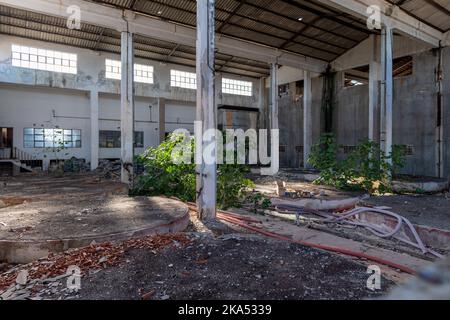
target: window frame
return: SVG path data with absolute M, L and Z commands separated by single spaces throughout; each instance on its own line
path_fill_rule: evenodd
M 197 74 L 192 72 L 185 71 L 173 69 L 171 69 L 170 72 L 170 83 L 171 87 L 176 88 L 181 88 L 186 89 L 197 90 Z
M 78 149 L 82 148 L 82 129 L 73 129 L 51 128 L 33 128 L 29 127 L 23 129 L 23 144 L 24 148 L 31 149 L 63 148 L 70 149 Z
M 253 82 L 249 81 L 233 79 L 229 78 L 222 78 L 222 93 L 225 94 L 250 97 L 253 96 Z
M 76 75 L 78 72 L 78 54 L 52 50 L 12 44 L 11 49 L 11 63 L 13 67 L 25 68 L 28 69 L 61 73 L 72 74 Z
M 104 149 L 120 149 L 121 147 L 121 131 L 117 130 L 99 130 L 99 148 Z M 144 137 L 145 135 L 144 131 L 134 131 L 133 140 L 133 146 L 135 149 L 144 148 L 145 146 L 144 141 L 145 141 Z M 107 137 L 106 141 L 102 141 L 103 139 L 103 135 L 106 134 L 110 136 L 110 140 L 112 141 L 112 146 L 108 146 L 108 139 Z M 141 141 L 137 141 L 137 139 L 138 135 Z
M 141 64 L 135 63 L 133 70 L 133 78 L 134 82 L 139 83 L 150 84 L 154 84 L 154 66 L 150 65 Z M 105 59 L 105 78 L 111 80 L 116 80 L 121 81 L 122 77 L 121 68 L 121 61 L 112 59 Z

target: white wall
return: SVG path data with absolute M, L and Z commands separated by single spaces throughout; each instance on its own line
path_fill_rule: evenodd
M 13 145 L 41 159 L 69 158 L 73 156 L 81 158 L 89 159 L 90 151 L 90 114 L 89 110 L 90 106 L 89 98 L 86 93 L 80 91 L 31 87 L 24 87 L 5 85 L 0 85 L 0 127 L 12 127 L 14 130 Z M 82 132 L 82 147 L 65 150 L 61 153 L 57 155 L 51 152 L 47 152 L 43 149 L 24 148 L 23 133 L 23 128 L 34 128 L 47 128 L 80 129 Z M 69 155 L 64 155 L 67 151 Z
M 95 87 L 99 92 L 99 130 L 120 130 L 120 81 L 105 78 L 105 59 L 121 60 L 119 55 L 99 52 L 15 37 L 0 35 L 0 127 L 14 127 L 14 146 L 34 155 L 39 159 L 43 159 L 43 149 L 33 149 L 23 148 L 23 129 L 29 127 L 76 129 L 82 129 L 82 148 L 70 149 L 57 156 L 57 158 L 69 158 L 74 156 L 90 161 L 90 101 L 89 92 Z M 196 90 L 170 87 L 170 69 L 195 72 L 195 68 L 161 63 L 137 58 L 136 63 L 154 66 L 154 85 L 136 83 L 135 87 L 135 130 L 144 132 L 144 147 L 157 146 L 159 139 L 159 123 L 158 98 L 166 98 L 166 133 L 181 128 L 193 131 L 193 124 L 196 114 Z M 78 73 L 74 75 L 12 67 L 11 62 L 11 47 L 14 44 L 78 54 Z M 224 74 L 220 74 L 216 84 L 218 104 L 247 107 L 258 107 L 259 79 Z M 249 81 L 253 82 L 253 95 L 249 97 L 221 94 L 221 85 L 220 80 L 221 76 L 229 78 Z M 120 158 L 120 149 L 99 149 L 99 158 Z M 48 154 L 46 159 L 54 159 L 56 155 Z M 135 151 L 142 152 L 143 148 Z

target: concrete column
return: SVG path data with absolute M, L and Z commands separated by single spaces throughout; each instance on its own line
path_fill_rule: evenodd
M 443 92 L 444 88 L 444 81 L 443 58 L 443 49 L 444 48 L 440 47 L 438 53 L 438 63 L 436 75 L 437 106 L 437 112 L 436 135 L 436 177 L 444 178 L 444 160 L 445 162 L 444 155 L 444 138 L 444 96 Z
M 261 77 L 259 81 L 259 93 L 258 98 L 259 118 L 259 129 L 267 129 L 267 122 L 266 124 L 267 114 L 266 102 L 265 93 L 266 93 L 265 89 L 265 78 Z
M 165 136 L 166 132 L 166 102 L 165 98 L 159 98 L 158 101 L 159 124 L 159 142 L 160 144 L 164 142 L 166 138 Z
M 304 124 L 303 128 L 304 132 L 303 137 L 304 135 L 304 147 L 303 145 L 304 153 L 304 168 L 309 168 L 308 161 L 311 150 L 312 144 L 312 86 L 311 73 L 308 71 L 304 71 L 304 89 L 303 100 L 304 114 L 303 116 L 304 120 Z
M 217 185 L 217 161 L 216 156 L 217 144 L 215 134 L 203 134 L 208 130 L 217 128 L 217 114 L 215 100 L 215 12 L 215 0 L 199 0 L 197 3 L 197 48 L 196 52 L 197 80 L 197 110 L 196 135 L 197 191 L 197 202 L 199 218 L 202 220 L 211 220 L 216 219 Z M 205 151 L 205 157 L 203 157 L 203 151 Z
M 368 136 L 368 140 L 378 142 L 380 137 L 379 132 L 379 127 L 378 120 L 380 112 L 379 103 L 379 92 L 380 70 L 378 36 L 373 34 L 370 37 L 371 53 L 371 57 L 369 65 L 369 92 L 368 129 L 369 127 Z
M 386 156 L 390 156 L 392 149 L 392 123 L 393 101 L 393 30 L 389 27 L 383 27 L 382 32 L 382 37 L 381 68 L 382 72 L 381 93 L 381 98 L 380 137 L 381 146 L 382 150 Z M 390 158 L 387 162 L 392 162 Z
M 133 34 L 126 32 L 122 32 L 121 37 L 121 52 L 122 68 L 121 91 L 121 149 L 122 169 L 121 176 L 122 182 L 133 186 L 134 174 L 133 166 L 134 152 L 133 142 L 134 136 L 134 51 Z
M 271 73 L 270 96 L 270 100 L 271 98 L 270 107 L 270 111 L 269 115 L 270 121 L 270 129 L 275 130 L 279 129 L 279 117 L 278 94 L 278 64 L 274 63 L 272 63 L 271 68 Z M 279 152 L 279 150 L 275 150 L 275 152 Z
M 93 171 L 97 169 L 99 162 L 99 97 L 98 90 L 95 88 L 90 91 L 90 103 L 91 125 L 91 170 Z

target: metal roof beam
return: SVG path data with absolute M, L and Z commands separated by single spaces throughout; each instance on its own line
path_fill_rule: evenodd
M 196 43 L 196 29 L 174 23 L 163 21 L 143 15 L 139 15 L 132 12 L 81 0 L 0 0 L 0 4 L 20 9 L 54 16 L 67 18 L 68 14 L 66 10 L 69 6 L 76 5 L 80 7 L 82 13 L 81 18 L 83 22 L 119 31 L 126 31 L 162 40 L 175 42 L 184 45 L 191 46 Z M 216 46 L 221 54 L 222 53 L 268 63 L 276 62 L 280 64 L 314 72 L 322 72 L 326 69 L 327 63 L 320 60 L 304 56 L 304 55 L 281 51 L 277 49 L 243 40 L 218 35 Z
M 331 6 L 342 11 L 352 14 L 363 19 L 367 19 L 371 15 L 367 10 L 370 6 L 375 5 L 381 9 L 381 14 L 382 24 L 394 29 L 398 32 L 410 37 L 412 37 L 427 43 L 437 48 L 444 36 L 442 32 L 424 23 L 413 17 L 395 5 L 393 5 L 384 0 L 316 0 L 326 5 Z

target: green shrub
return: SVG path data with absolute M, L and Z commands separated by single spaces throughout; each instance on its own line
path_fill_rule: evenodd
M 340 147 L 336 142 L 335 137 L 331 134 L 322 135 L 320 142 L 312 148 L 309 162 L 312 166 L 321 171 L 320 177 L 315 183 L 329 185 L 346 190 L 365 190 L 371 193 L 385 193 L 391 190 L 391 178 L 397 169 L 402 168 L 405 164 L 404 150 L 398 146 L 394 146 L 390 157 L 385 156 L 377 143 L 370 141 L 365 141 L 360 144 L 342 160 L 337 159 Z M 392 158 L 392 165 L 388 162 Z
M 183 157 L 181 153 L 178 154 L 175 148 L 185 138 L 184 135 L 171 135 L 168 139 L 159 146 L 155 148 L 149 148 L 145 153 L 138 157 L 138 162 L 144 166 L 144 173 L 137 178 L 136 184 L 132 194 L 137 195 L 161 195 L 178 197 L 182 200 L 192 202 L 196 200 L 196 168 L 193 157 L 195 152 L 192 152 L 191 164 L 175 163 L 179 161 L 174 161 L 173 154 L 177 157 Z M 233 164 L 224 164 L 218 166 L 217 189 L 217 201 L 219 209 L 225 209 L 234 206 L 239 206 L 244 197 L 245 188 L 253 186 L 251 180 L 244 178 L 249 171 L 249 166 Z M 195 142 L 191 138 L 191 150 L 195 150 Z

